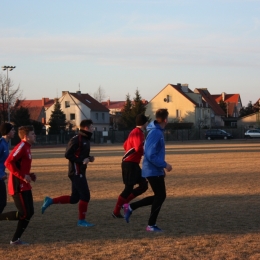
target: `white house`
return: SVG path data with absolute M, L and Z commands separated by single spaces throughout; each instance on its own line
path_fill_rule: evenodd
M 96 130 L 99 131 L 109 130 L 109 110 L 95 99 L 88 94 L 84 94 L 79 91 L 72 93 L 68 91 L 62 91 L 62 96 L 58 100 L 61 105 L 61 109 L 66 116 L 66 121 L 70 123 L 77 128 L 79 128 L 80 122 L 84 119 L 91 119 Z M 50 118 L 51 114 L 54 109 L 54 104 L 46 110 L 46 122 L 48 122 Z

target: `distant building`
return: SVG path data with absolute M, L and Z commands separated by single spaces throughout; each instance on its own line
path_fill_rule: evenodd
M 67 91 L 62 91 L 62 96 L 58 100 L 61 105 L 61 109 L 66 116 L 66 121 L 74 127 L 72 128 L 80 128 L 80 122 L 84 119 L 91 119 L 97 131 L 103 131 L 109 129 L 109 110 L 90 95 L 81 93 L 81 90 L 74 93 Z M 46 122 L 48 122 L 52 113 L 54 109 L 54 104 L 46 110 Z

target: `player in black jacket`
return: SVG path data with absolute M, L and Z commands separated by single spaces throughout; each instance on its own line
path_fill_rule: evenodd
M 90 193 L 86 177 L 86 169 L 89 162 L 94 162 L 94 157 L 90 155 L 90 140 L 94 129 L 92 120 L 83 120 L 80 124 L 80 130 L 78 134 L 69 141 L 65 156 L 69 161 L 68 171 L 68 175 L 71 181 L 72 185 L 72 191 L 71 196 L 67 195 L 55 198 L 45 197 L 41 210 L 43 214 L 48 207 L 53 204 L 75 204 L 79 202 L 78 209 L 79 213 L 77 225 L 84 227 L 90 227 L 94 225 L 84 220 L 87 212 L 88 204 L 90 200 Z

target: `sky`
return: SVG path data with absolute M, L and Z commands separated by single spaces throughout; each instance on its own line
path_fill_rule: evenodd
M 107 99 L 112 101 L 125 100 L 128 93 L 133 99 L 138 88 L 141 97 L 149 101 L 168 84 L 187 83 L 190 89 L 207 88 L 211 94 L 219 94 L 223 92 L 230 94 L 240 93 L 243 107 L 247 105 L 249 101 L 256 102 L 260 95 L 260 0 L 112 0 L 36 0 L 17 1 L 1 0 L 0 5 L 2 11 L 0 17 L 0 66 L 17 66 L 8 75 L 15 87 L 19 86 L 25 99 L 35 99 L 60 97 L 62 91 L 89 93 L 93 95 L 101 86 Z

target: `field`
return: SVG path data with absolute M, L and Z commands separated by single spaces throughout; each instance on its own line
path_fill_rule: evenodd
M 260 140 L 240 141 L 229 140 L 224 142 L 208 141 L 189 143 L 168 143 L 166 147 L 167 153 L 166 160 L 173 165 L 173 171 L 166 175 L 167 197 L 157 221 L 158 226 L 163 229 L 163 233 L 149 233 L 145 231 L 149 215 L 150 207 L 140 208 L 133 212 L 128 225 L 123 219 L 112 219 L 111 214 L 117 198 L 123 188 L 120 165 L 123 151 L 121 145 L 92 146 L 92 153 L 96 158 L 95 162 L 88 167 L 87 176 L 91 192 L 91 199 L 86 220 L 96 224 L 93 228 L 77 227 L 77 205 L 53 205 L 42 215 L 40 211 L 43 199 L 47 194 L 51 197 L 70 194 L 70 182 L 67 176 L 67 161 L 63 156 L 65 148 L 33 148 L 33 162 L 32 171 L 37 174 L 37 182 L 33 184 L 33 192 L 35 204 L 35 214 L 21 240 L 31 242 L 29 246 L 11 247 L 9 242 L 13 234 L 17 223 L 4 221 L 0 222 L 0 259 L 178 259 L 260 259 Z M 6 211 L 15 209 L 12 199 L 9 196 Z M 144 196 L 152 193 L 150 188 Z

